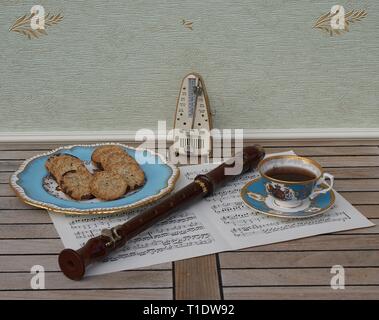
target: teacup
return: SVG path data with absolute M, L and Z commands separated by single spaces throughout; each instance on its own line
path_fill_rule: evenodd
M 325 173 L 319 163 L 311 159 L 293 155 L 270 156 L 260 162 L 258 169 L 268 194 L 273 198 L 273 202 L 278 206 L 284 208 L 295 208 L 303 205 L 305 201 L 311 200 L 322 194 L 326 193 L 331 190 L 333 186 L 334 178 L 331 174 Z

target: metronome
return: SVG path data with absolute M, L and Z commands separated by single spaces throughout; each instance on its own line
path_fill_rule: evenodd
M 190 73 L 183 78 L 181 85 L 179 95 L 177 99 L 177 103 L 174 124 L 173 144 L 174 154 L 177 157 L 181 156 L 194 157 L 210 157 L 212 152 L 212 141 L 211 137 L 212 121 L 209 101 L 204 81 L 200 75 L 196 73 Z

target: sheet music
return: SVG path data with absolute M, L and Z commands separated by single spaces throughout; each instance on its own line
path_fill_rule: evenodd
M 267 216 L 259 213 L 255 213 L 245 205 L 240 197 L 240 191 L 243 185 L 258 175 L 255 171 L 235 179 L 209 197 L 188 207 L 184 210 L 179 210 L 171 216 L 155 225 L 131 240 L 122 248 L 115 252 L 101 263 L 96 263 L 88 268 L 87 275 L 94 275 L 149 266 L 161 263 L 179 260 L 223 251 L 232 250 L 284 241 L 321 234 L 339 231 L 373 226 L 373 224 L 354 208 L 340 195 L 336 192 L 336 202 L 332 209 L 322 215 L 305 219 L 284 219 Z M 101 229 L 108 228 L 127 221 L 147 207 L 132 212 L 101 216 L 86 216 L 62 215 L 49 212 L 56 228 L 65 246 L 75 249 L 80 248 L 90 238 L 100 234 Z M 190 183 L 197 174 L 208 172 L 218 164 L 203 164 L 199 165 L 181 167 L 181 176 L 178 181 L 175 189 L 177 190 Z

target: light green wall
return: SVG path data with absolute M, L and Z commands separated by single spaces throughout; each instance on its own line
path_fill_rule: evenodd
M 351 26 L 350 32 L 340 36 L 331 37 L 312 27 L 317 18 L 339 2 L 324 0 L 276 0 L 240 0 L 236 1 L 216 0 L 159 0 L 128 0 L 22 1 L 2 0 L 0 14 L 0 131 L 133 130 L 143 127 L 156 128 L 156 120 L 168 120 L 171 126 L 181 78 L 188 72 L 196 71 L 203 75 L 210 97 L 212 107 L 216 113 L 214 120 L 216 128 L 282 128 L 379 127 L 379 1 L 339 1 L 348 9 L 367 9 L 368 17 Z M 28 12 L 34 4 L 42 4 L 47 11 L 64 13 L 64 21 L 47 29 L 48 35 L 31 40 L 8 29 L 18 17 Z M 182 25 L 182 19 L 193 21 L 193 31 Z

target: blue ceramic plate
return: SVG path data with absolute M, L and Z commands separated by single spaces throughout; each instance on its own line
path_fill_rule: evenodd
M 306 208 L 297 209 L 295 208 L 288 212 L 288 210 L 273 206 L 272 197 L 266 193 L 266 189 L 260 177 L 249 182 L 242 188 L 241 193 L 242 200 L 246 203 L 246 205 L 261 213 L 272 216 L 288 218 L 307 218 L 321 214 L 327 211 L 335 202 L 335 195 L 333 189 L 326 193 L 318 195 L 316 198 L 310 201 Z
M 136 158 L 137 154 L 143 156 L 144 162 L 139 164 L 144 172 L 146 180 L 144 186 L 136 190 L 132 193 L 128 193 L 123 197 L 119 199 L 111 201 L 104 201 L 97 199 L 78 201 L 72 199 L 56 189 L 56 184 L 48 173 L 45 167 L 46 160 L 53 154 L 60 153 L 71 154 L 81 159 L 91 171 L 91 157 L 92 153 L 96 147 L 107 144 L 82 145 L 77 145 L 62 147 L 47 153 L 39 155 L 25 161 L 15 173 L 11 177 L 10 184 L 20 198 L 25 202 L 34 206 L 57 212 L 71 214 L 101 214 L 112 213 L 129 210 L 151 203 L 157 200 L 172 191 L 179 176 L 180 171 L 177 167 L 166 162 L 162 156 L 150 150 L 145 149 L 133 148 L 122 144 L 112 143 L 112 145 L 118 145 L 124 147 L 130 156 Z

